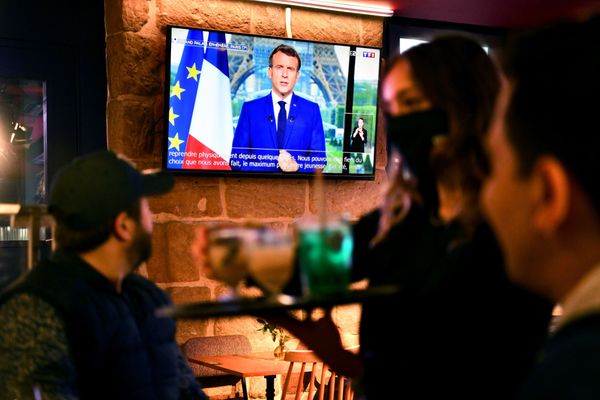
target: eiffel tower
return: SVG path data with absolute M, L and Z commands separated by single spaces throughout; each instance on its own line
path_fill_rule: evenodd
M 314 96 L 314 91 L 311 87 L 315 84 L 327 107 L 334 107 L 338 104 L 343 104 L 346 100 L 347 83 L 335 53 L 334 45 L 305 42 L 295 42 L 294 46 L 300 54 L 302 61 L 301 74 L 296 87 L 296 91 L 309 94 Z M 233 36 L 231 43 L 244 48 L 249 51 L 228 51 L 231 91 L 232 97 L 239 95 L 238 91 L 249 78 L 262 80 L 267 79 L 267 68 L 256 69 L 257 64 L 262 67 L 268 64 L 268 58 L 274 46 L 272 39 L 244 36 Z M 287 42 L 283 38 L 282 43 Z

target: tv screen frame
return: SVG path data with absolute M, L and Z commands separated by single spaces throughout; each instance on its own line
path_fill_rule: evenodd
M 385 19 L 384 24 L 383 42 L 384 41 L 382 58 L 388 59 L 402 52 L 400 39 L 406 39 L 427 42 L 436 37 L 447 34 L 458 34 L 470 37 L 480 43 L 484 48 L 488 54 L 493 55 L 504 46 L 508 31 L 506 28 L 458 23 L 452 22 L 436 21 L 394 16 Z
M 311 178 L 319 170 L 325 178 L 375 180 L 379 89 L 381 74 L 382 49 L 377 47 L 285 38 L 167 24 L 164 99 L 165 110 L 162 165 L 165 170 L 180 174 L 232 176 Z M 289 105 L 284 143 L 294 142 L 293 146 L 280 148 L 258 144 L 259 140 L 277 139 L 278 114 L 272 99 L 270 74 L 276 71 L 268 66 L 271 52 L 279 43 L 295 47 L 301 59 L 299 74 Z M 359 118 L 363 119 L 365 136 L 364 153 L 351 151 L 351 137 L 357 126 Z

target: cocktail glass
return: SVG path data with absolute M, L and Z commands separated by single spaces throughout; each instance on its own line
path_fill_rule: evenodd
M 259 237 L 259 230 L 255 228 L 228 226 L 217 226 L 210 229 L 208 233 L 208 258 L 214 277 L 227 285 L 228 289 L 221 299 L 235 298 L 239 297 L 237 288 L 240 282 L 248 277 L 248 249 L 253 242 Z
M 250 275 L 265 292 L 266 296 L 274 300 L 279 300 L 283 289 L 290 280 L 293 274 L 295 251 L 294 236 L 289 232 L 281 231 L 265 228 L 256 239 L 250 243 L 247 249 L 248 261 L 248 270 Z

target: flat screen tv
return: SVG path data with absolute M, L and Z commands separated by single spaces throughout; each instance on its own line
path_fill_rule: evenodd
M 241 176 L 278 176 L 309 177 L 321 170 L 324 176 L 357 179 L 374 179 L 380 58 L 379 48 L 270 37 L 174 26 L 167 26 L 167 57 L 165 95 L 165 125 L 163 167 L 173 172 Z M 271 57 L 272 50 L 281 45 L 290 46 Z M 284 95 L 284 109 L 278 104 Z M 293 51 L 301 58 L 299 63 Z

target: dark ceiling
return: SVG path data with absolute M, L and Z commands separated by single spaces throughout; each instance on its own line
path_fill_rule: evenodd
M 396 16 L 430 20 L 495 27 L 510 28 L 525 28 L 573 14 L 582 13 L 587 13 L 591 10 L 600 10 L 600 0 L 386 0 L 372 0 L 361 3 L 386 5 L 392 7 Z

